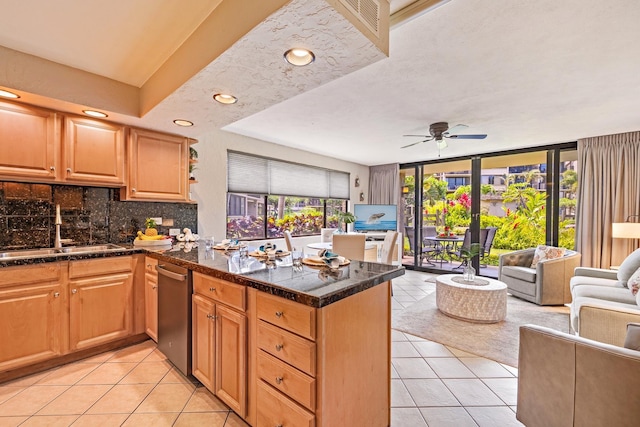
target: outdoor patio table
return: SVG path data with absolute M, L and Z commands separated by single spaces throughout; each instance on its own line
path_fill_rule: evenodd
M 465 237 L 459 236 L 451 236 L 447 237 L 439 236 L 427 236 L 424 240 L 435 242 L 435 250 L 432 258 L 431 259 L 436 262 L 439 262 L 441 267 L 445 260 L 444 259 L 445 254 L 456 249 L 459 243 L 463 241 Z

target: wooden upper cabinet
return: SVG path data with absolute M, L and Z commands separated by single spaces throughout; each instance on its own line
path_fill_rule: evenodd
M 59 118 L 55 112 L 28 106 L 4 102 L 0 102 L 0 144 L 2 151 L 0 158 L 0 179 L 11 179 L 46 182 L 55 180 L 57 173 L 58 151 L 60 136 Z
M 125 127 L 120 125 L 98 121 L 94 119 L 74 116 L 65 117 L 63 153 L 63 163 L 64 171 L 60 174 L 63 180 L 70 183 L 79 183 L 107 185 L 125 185 Z
M 175 201 L 188 201 L 188 183 L 187 176 L 189 153 L 189 140 L 184 137 L 164 134 L 146 130 L 131 129 L 129 137 L 128 165 L 129 169 L 128 182 L 126 189 L 126 200 Z

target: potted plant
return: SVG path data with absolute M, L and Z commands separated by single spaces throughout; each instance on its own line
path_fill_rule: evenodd
M 478 243 L 473 243 L 468 247 L 462 247 L 460 250 L 460 255 L 462 259 L 463 271 L 463 280 L 469 282 L 473 282 L 475 279 L 475 270 L 472 266 L 469 261 L 474 257 L 481 253 L 482 246 Z
M 353 213 L 346 211 L 347 212 L 338 211 L 336 214 L 338 221 L 338 228 L 336 232 L 340 233 L 344 232 L 344 224 L 347 224 L 354 223 L 356 219 L 355 215 Z

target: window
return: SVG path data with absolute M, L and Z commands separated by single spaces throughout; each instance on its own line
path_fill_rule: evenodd
M 349 194 L 349 173 L 336 171 L 229 151 L 228 160 L 227 238 L 252 239 L 280 238 L 287 229 L 295 236 L 319 234 L 322 227 L 337 227 L 336 211 L 346 211 Z

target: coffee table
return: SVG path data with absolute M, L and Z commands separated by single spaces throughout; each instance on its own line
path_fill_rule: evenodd
M 496 323 L 505 319 L 507 308 L 506 304 L 507 292 L 507 285 L 500 281 L 488 278 L 477 278 L 472 282 L 465 282 L 462 275 L 448 274 L 437 276 L 436 281 L 436 301 L 438 309 L 443 313 L 451 317 L 475 323 Z

